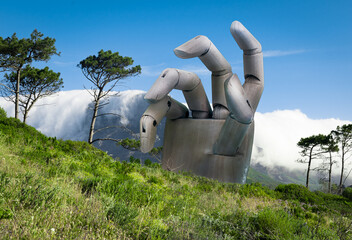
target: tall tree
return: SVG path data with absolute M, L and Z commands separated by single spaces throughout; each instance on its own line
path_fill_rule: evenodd
M 55 93 L 60 90 L 63 86 L 63 81 L 60 77 L 60 73 L 56 73 L 47 67 L 43 69 L 38 69 L 27 65 L 22 71 L 20 82 L 20 88 L 18 100 L 19 102 L 19 106 L 23 114 L 23 122 L 26 123 L 29 111 L 30 111 L 38 99 L 51 95 Z M 17 83 L 17 74 L 13 72 L 9 74 L 5 74 L 5 87 L 2 93 L 9 100 L 13 102 L 17 101 L 11 93 L 11 89 L 13 89 Z
M 339 192 L 342 193 L 342 190 L 344 182 L 343 178 L 345 169 L 345 165 L 346 161 L 350 156 L 351 158 L 352 148 L 352 124 L 346 124 L 342 126 L 338 126 L 335 131 L 332 132 L 335 136 L 339 144 L 341 152 L 341 170 L 339 186 Z
M 301 159 L 296 160 L 301 163 L 308 163 L 306 181 L 306 186 L 308 189 L 309 185 L 309 177 L 311 169 L 311 166 L 312 160 L 321 157 L 322 154 L 327 152 L 327 150 L 323 148 L 323 146 L 328 144 L 329 142 L 329 137 L 321 134 L 317 135 L 315 135 L 305 138 L 301 138 L 299 142 L 298 141 L 297 146 L 301 148 L 301 152 L 300 153 L 303 158 Z
M 16 75 L 16 83 L 13 89 L 12 89 L 15 95 L 15 118 L 18 118 L 19 108 L 19 99 L 20 89 L 21 71 L 26 65 L 30 64 L 34 61 L 48 61 L 52 55 L 61 55 L 57 51 L 55 44 L 56 39 L 48 37 L 43 38 L 44 35 L 35 29 L 31 34 L 30 38 L 18 39 L 15 32 L 11 37 L 4 38 L 0 37 L 0 67 L 2 71 L 13 71 Z
M 326 144 L 322 146 L 325 151 L 326 149 L 326 151 L 328 155 L 328 192 L 331 193 L 332 174 L 332 166 L 337 162 L 333 160 L 333 153 L 335 153 L 339 151 L 339 150 L 335 136 L 332 133 L 328 135 L 329 140 Z
M 120 80 L 124 78 L 137 75 L 141 73 L 141 69 L 140 65 L 129 67 L 129 66 L 133 65 L 133 61 L 131 57 L 126 57 L 120 56 L 118 52 L 113 53 L 110 50 L 106 51 L 100 50 L 97 56 L 95 55 L 90 56 L 80 62 L 77 66 L 81 69 L 83 74 L 94 86 L 92 87 L 90 92 L 93 97 L 94 107 L 91 122 L 88 141 L 90 144 L 97 140 L 93 140 L 95 123 L 98 116 L 99 105 L 101 100 L 106 97 L 108 97 L 110 93 Z

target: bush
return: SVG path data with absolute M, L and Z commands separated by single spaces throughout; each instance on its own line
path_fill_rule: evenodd
M 11 219 L 13 216 L 12 211 L 10 209 L 6 208 L 4 208 L 0 206 L 0 220 L 3 219 Z
M 141 164 L 141 160 L 132 156 L 131 155 L 129 159 L 130 163 L 132 163 Z
M 0 118 L 6 118 L 7 116 L 6 111 L 2 108 L 0 106 Z
M 82 189 L 82 193 L 86 194 L 87 195 L 91 195 L 96 189 L 96 188 L 98 185 L 102 180 L 98 177 L 90 177 L 92 178 L 88 178 L 82 179 L 80 180 L 80 184 Z
M 163 180 L 157 177 L 152 175 L 152 176 L 149 177 L 148 182 L 149 183 L 153 183 L 159 185 L 163 185 Z
M 144 164 L 145 166 L 150 167 L 152 165 L 152 161 L 150 159 L 146 159 L 144 162 Z
M 305 234 L 306 229 L 303 228 L 304 223 L 300 220 L 296 219 L 283 210 L 279 209 L 280 210 L 274 210 L 269 208 L 265 208 L 264 210 L 255 215 L 250 218 L 250 224 L 254 227 L 255 237 L 262 239 L 292 239 L 295 234 L 300 235 Z
M 322 201 L 322 198 L 316 194 L 310 191 L 305 187 L 301 185 L 294 184 L 290 184 L 284 185 L 286 184 L 279 184 L 275 189 L 275 191 L 281 194 L 281 198 L 287 200 L 285 199 L 292 200 L 297 200 L 301 202 L 308 203 L 312 204 L 317 203 Z
M 343 192 L 342 194 L 343 196 L 351 201 L 352 201 L 352 187 L 347 187 Z
M 239 195 L 243 197 L 254 197 L 252 196 L 261 197 L 272 197 L 276 194 L 274 192 L 267 187 L 263 186 L 259 183 L 250 183 L 252 184 L 248 184 L 240 185 L 238 191 Z

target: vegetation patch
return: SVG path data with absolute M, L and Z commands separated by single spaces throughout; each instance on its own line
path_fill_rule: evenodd
M 342 196 L 320 192 L 312 192 L 300 185 L 279 185 L 273 190 L 259 183 L 243 184 L 222 183 L 185 172 L 178 174 L 161 169 L 160 165 L 147 161 L 143 164 L 135 158 L 128 161 L 116 161 L 105 153 L 84 142 L 64 141 L 48 137 L 15 119 L 0 115 L 0 236 L 5 239 L 193 239 L 351 239 L 352 205 L 348 190 Z
M 347 188 L 343 191 L 342 196 L 343 196 L 351 201 L 352 201 L 352 187 L 349 187 Z

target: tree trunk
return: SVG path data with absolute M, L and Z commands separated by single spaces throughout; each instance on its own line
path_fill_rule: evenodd
M 344 149 L 345 151 L 344 147 L 342 147 L 342 151 L 341 164 L 341 173 L 339 187 L 339 192 L 341 195 L 342 191 L 343 180 L 344 166 L 344 153 L 345 155 Z
M 25 110 L 23 117 L 23 123 L 26 123 L 27 115 L 28 112 Z
M 312 156 L 313 146 L 310 151 L 308 166 L 306 180 L 306 188 L 310 189 L 309 188 L 309 177 L 311 164 L 312 158 Z
M 18 69 L 17 72 L 17 80 L 16 84 L 15 99 L 15 118 L 18 119 L 19 119 L 18 112 L 19 114 L 19 98 L 20 82 L 20 69 Z
M 32 107 L 39 97 L 38 98 L 34 98 L 34 99 L 31 103 L 30 100 L 31 102 L 32 92 L 28 97 L 27 101 L 24 107 L 23 123 L 27 123 L 26 122 L 28 115 L 29 112 Z
M 94 129 L 97 115 L 98 111 L 99 104 L 102 92 L 102 89 L 99 89 L 99 92 L 96 99 L 95 100 L 95 104 L 93 112 L 93 114 L 91 122 L 89 136 L 88 143 L 91 144 L 93 143 Z
M 332 166 L 333 164 L 332 159 L 332 155 L 330 151 L 329 150 L 330 163 L 329 170 L 329 174 L 328 189 L 328 193 L 331 193 L 331 180 Z

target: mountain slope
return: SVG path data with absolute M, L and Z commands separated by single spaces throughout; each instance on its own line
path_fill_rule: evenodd
M 115 161 L 104 152 L 93 147 L 84 142 L 65 141 L 47 137 L 32 128 L 14 119 L 4 117 L 0 110 L 0 237 L 7 239 L 127 239 L 297 239 L 315 238 L 320 239 L 351 238 L 350 227 L 352 223 L 352 201 L 340 196 L 310 192 L 303 187 L 295 185 L 279 185 L 275 191 L 257 184 L 246 185 L 226 184 L 185 173 L 177 174 L 160 169 L 160 165 L 147 162 L 145 167 L 137 163 L 130 163 Z
M 246 183 L 250 184 L 251 183 L 259 183 L 272 189 L 273 189 L 278 185 L 282 183 L 272 178 L 266 174 L 260 172 L 255 169 L 256 168 L 250 167 L 248 172 L 247 179 Z

